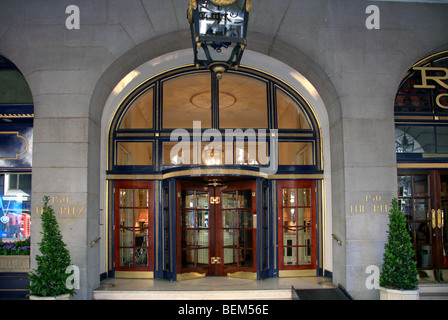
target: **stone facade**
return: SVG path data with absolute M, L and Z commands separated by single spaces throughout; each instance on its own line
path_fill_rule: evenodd
M 398 87 L 407 70 L 417 61 L 431 54 L 448 49 L 448 5 L 405 2 L 375 2 L 360 0 L 269 1 L 255 0 L 249 23 L 248 50 L 279 61 L 300 73 L 312 84 L 321 98 L 327 111 L 329 156 L 324 159 L 324 166 L 331 167 L 331 178 L 329 206 L 332 230 L 328 230 L 327 241 L 332 242 L 330 234 L 335 234 L 343 241 L 340 247 L 334 240 L 329 246 L 327 270 L 333 272 L 333 283 L 342 285 L 357 299 L 378 299 L 379 291 L 366 289 L 366 266 L 381 264 L 387 226 L 387 215 L 373 206 L 372 199 L 382 199 L 380 205 L 387 205 L 396 194 L 396 162 L 394 144 L 394 98 Z M 105 104 L 113 89 L 129 72 L 152 59 L 190 47 L 191 43 L 186 11 L 188 0 L 118 0 L 76 1 L 56 0 L 34 1 L 2 0 L 0 4 L 0 54 L 15 63 L 24 75 L 32 91 L 35 109 L 33 159 L 32 207 L 39 209 L 43 195 L 55 196 L 54 206 L 60 213 L 59 220 L 74 263 L 80 268 L 81 282 L 78 299 L 90 299 L 104 272 L 104 240 L 91 247 L 91 242 L 101 237 L 100 213 L 104 208 L 101 199 L 102 172 L 100 168 L 102 119 Z M 80 9 L 80 29 L 68 29 L 66 23 L 72 14 L 65 11 L 73 3 Z M 379 8 L 379 29 L 367 29 L 366 20 L 372 15 L 365 10 L 371 3 Z M 32 252 L 38 250 L 39 218 L 35 215 L 32 219 Z M 355 209 L 362 205 L 366 209 L 360 213 Z

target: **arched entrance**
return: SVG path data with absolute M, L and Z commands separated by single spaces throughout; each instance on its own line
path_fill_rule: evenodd
M 448 122 L 446 117 L 448 106 L 448 85 L 446 80 L 448 73 L 448 50 L 430 56 L 416 63 L 407 73 L 401 83 L 395 99 L 395 126 L 396 136 L 395 141 L 397 158 L 398 178 L 398 196 L 400 208 L 407 219 L 408 228 L 414 248 L 420 283 L 429 282 L 446 282 L 448 278 L 448 228 L 445 221 L 445 217 L 448 210 L 448 163 L 446 155 L 448 151 Z
M 285 82 L 265 72 L 247 67 L 227 73 L 219 82 L 208 72 L 187 66 L 173 69 L 148 78 L 123 95 L 119 92 L 109 100 L 120 101 L 111 117 L 107 142 L 107 182 L 110 229 L 109 261 L 115 261 L 114 271 L 116 276 L 136 275 L 177 280 L 191 276 L 236 274 L 256 279 L 285 275 L 316 274 L 324 271 L 324 223 L 325 219 L 324 186 L 322 131 L 314 110 L 302 94 Z M 146 201 L 153 204 L 121 206 L 120 195 L 129 193 L 119 186 L 133 182 L 149 183 Z M 136 69 L 121 83 L 125 86 L 141 75 Z M 144 256 L 145 271 L 135 261 L 141 261 L 141 252 L 147 252 L 151 258 Z M 252 205 L 244 207 L 239 206 L 239 199 Z M 229 203 L 226 198 L 235 199 L 233 208 Z M 132 226 L 122 224 L 125 219 L 131 221 Z M 152 230 L 144 227 L 150 221 Z M 121 239 L 129 241 L 127 246 Z
M 31 209 L 33 141 L 34 113 L 34 106 L 31 91 L 25 78 L 16 65 L 5 57 L 0 56 L 0 247 L 3 255 L 10 255 L 9 251 L 19 255 L 23 258 L 19 264 L 13 260 L 9 263 L 3 262 L 0 271 L 2 286 L 0 293 L 0 298 L 23 298 L 27 295 L 26 285 L 22 279 L 27 279 L 28 271 L 32 229 L 31 219 L 37 216 L 35 211 Z

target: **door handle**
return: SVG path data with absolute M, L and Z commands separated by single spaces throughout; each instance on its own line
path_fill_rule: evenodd
M 444 225 L 444 210 L 441 211 L 442 217 L 442 224 L 441 224 L 443 229 Z
M 211 262 L 212 266 L 214 264 L 221 264 L 221 257 L 213 257 L 211 258 Z
M 435 229 L 436 227 L 436 213 L 435 209 L 432 209 L 431 212 L 432 228 Z
M 444 211 L 440 209 L 438 209 L 437 212 L 437 226 L 440 230 L 443 226 L 444 224 Z

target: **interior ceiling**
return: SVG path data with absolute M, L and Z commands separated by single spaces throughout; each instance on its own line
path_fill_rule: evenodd
M 226 127 L 245 128 L 259 127 L 263 128 L 267 126 L 267 103 L 266 84 L 261 81 L 238 75 L 225 74 L 223 78 L 219 83 L 219 107 L 221 111 L 220 116 L 221 123 Z M 163 102 L 164 110 L 164 117 L 169 118 L 170 123 L 177 123 L 182 124 L 193 119 L 197 120 L 210 118 L 211 114 L 211 84 L 209 74 L 196 74 L 170 80 L 164 83 L 164 98 Z

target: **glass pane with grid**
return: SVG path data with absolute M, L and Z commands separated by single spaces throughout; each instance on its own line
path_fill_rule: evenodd
M 255 244 L 253 239 L 254 235 L 254 223 L 252 209 L 252 190 L 240 190 L 238 191 L 231 191 L 223 192 L 222 196 L 223 200 L 222 213 L 223 237 L 224 257 L 223 262 L 225 266 L 230 266 L 248 268 L 253 267 L 254 259 L 254 248 Z
M 408 231 L 411 236 L 416 256 L 417 267 L 423 269 L 431 267 L 431 245 L 430 224 L 431 220 L 430 211 L 430 198 L 429 179 L 428 175 L 412 174 L 408 175 L 398 175 L 398 191 L 399 207 L 403 214 L 407 220 Z
M 183 269 L 194 268 L 209 265 L 209 245 L 210 247 L 209 229 L 208 192 L 204 192 L 191 190 L 182 190 L 181 205 L 181 265 Z
M 311 188 L 284 188 L 283 191 L 282 207 L 283 221 L 283 262 L 285 266 L 311 265 L 311 248 L 312 244 L 311 231 L 311 212 L 312 208 L 311 199 Z
M 120 250 L 120 267 L 145 267 L 149 266 L 149 249 L 150 245 L 149 230 L 149 193 L 148 189 L 124 188 L 119 190 L 119 206 L 120 236 L 119 242 Z

